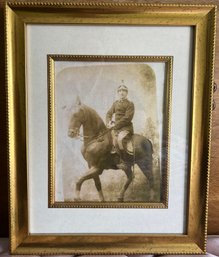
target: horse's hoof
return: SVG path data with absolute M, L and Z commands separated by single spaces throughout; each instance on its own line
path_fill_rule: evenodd
M 124 202 L 124 198 L 122 197 L 118 197 L 118 202 Z
M 99 201 L 100 202 L 105 202 L 105 199 L 104 198 L 100 198 Z M 98 201 L 98 200 L 97 199 L 97 201 Z
M 149 201 L 152 201 L 150 202 L 154 201 L 155 195 L 155 194 L 154 190 L 150 190 Z
M 81 198 L 74 198 L 75 203 L 76 202 L 78 202 L 82 201 Z

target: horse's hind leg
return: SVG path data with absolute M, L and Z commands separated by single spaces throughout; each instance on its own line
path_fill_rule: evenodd
M 154 182 L 153 171 L 152 158 L 147 158 L 149 159 L 145 159 L 141 161 L 138 161 L 137 163 L 139 167 L 147 179 L 148 179 L 150 188 L 149 199 L 149 200 L 153 200 L 154 196 Z
M 76 186 L 76 195 L 75 200 L 80 200 L 80 193 L 82 185 L 85 181 L 90 179 L 94 179 L 95 185 L 98 191 L 99 196 L 101 201 L 104 201 L 104 199 L 102 191 L 101 183 L 99 178 L 99 174 L 101 174 L 100 169 L 96 167 L 91 167 L 86 174 L 77 181 Z
M 127 166 L 124 170 L 126 174 L 127 178 L 127 179 L 120 192 L 120 194 L 118 198 L 118 201 L 122 202 L 124 201 L 124 197 L 125 193 L 133 179 L 133 175 L 131 167 L 131 165 L 127 165 Z

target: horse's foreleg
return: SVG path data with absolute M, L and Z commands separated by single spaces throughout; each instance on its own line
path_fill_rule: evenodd
M 102 191 L 102 187 L 101 182 L 99 176 L 100 175 L 96 175 L 94 178 L 95 185 L 98 192 L 99 198 L 102 203 L 105 199 L 104 198 L 104 196 Z
M 127 179 L 124 185 L 123 186 L 121 191 L 120 192 L 120 196 L 119 194 L 118 200 L 123 202 L 124 200 L 124 195 L 129 186 L 133 179 L 133 174 L 131 168 L 131 166 L 129 166 L 125 169 L 124 170 L 126 174 L 127 178 Z
M 80 200 L 80 193 L 83 182 L 85 182 L 87 180 L 91 179 L 95 177 L 98 170 L 99 169 L 95 167 L 91 167 L 86 173 L 86 174 L 79 179 L 76 184 L 76 193 L 75 191 L 76 195 L 75 200 Z

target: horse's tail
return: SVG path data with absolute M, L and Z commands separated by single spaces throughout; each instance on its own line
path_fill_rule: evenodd
M 152 159 L 153 149 L 153 145 L 151 141 L 144 136 L 142 135 L 135 134 L 134 137 L 134 144 L 135 154 L 136 160 L 144 160 L 145 158 L 146 155 L 149 160 Z
M 143 144 L 143 146 L 146 151 L 151 153 L 151 155 L 152 155 L 154 151 L 153 150 L 153 145 L 151 141 L 152 140 L 147 139 L 149 138 L 144 137 Z

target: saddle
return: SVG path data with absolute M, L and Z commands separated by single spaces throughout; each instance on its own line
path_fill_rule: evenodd
M 120 151 L 124 151 L 128 154 L 130 155 L 134 155 L 134 147 L 133 136 L 129 138 L 125 138 L 121 141 L 116 142 L 119 144 L 117 144 Z

